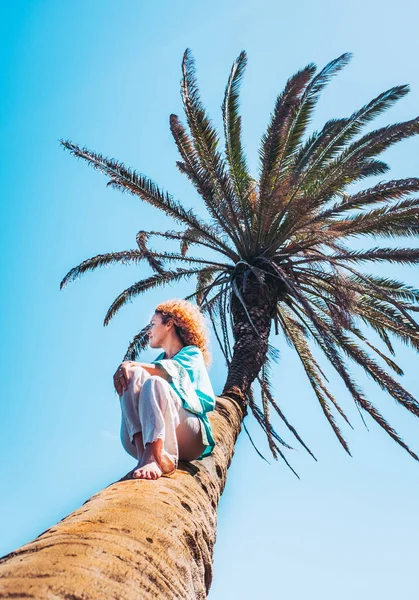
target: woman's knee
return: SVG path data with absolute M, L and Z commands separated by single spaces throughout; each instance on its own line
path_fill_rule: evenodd
M 138 391 L 150 377 L 150 374 L 143 367 L 139 365 L 127 367 L 128 385 L 134 386 L 134 390 Z
M 157 403 L 162 409 L 168 405 L 168 403 L 173 403 L 176 407 L 178 404 L 177 397 L 174 393 L 168 381 L 161 377 L 156 375 L 152 375 L 144 383 L 141 390 L 140 399 L 140 407 L 150 403 Z
M 150 377 L 150 375 L 146 369 L 140 365 L 132 365 L 127 367 L 127 370 L 129 374 L 134 374 L 138 376 L 142 376 L 143 375 L 147 377 Z
M 161 376 L 155 375 L 150 375 L 145 382 L 144 381 L 143 387 L 150 387 L 157 386 L 166 387 L 166 385 L 169 385 L 167 381 L 163 378 Z

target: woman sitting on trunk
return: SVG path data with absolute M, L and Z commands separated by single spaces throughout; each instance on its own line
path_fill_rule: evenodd
M 170 476 L 176 471 L 179 459 L 189 461 L 203 458 L 211 453 L 215 444 L 207 413 L 215 409 L 215 397 L 207 370 L 211 357 L 208 350 L 208 335 L 204 318 L 198 307 L 183 299 L 173 299 L 157 305 L 148 332 L 150 347 L 164 349 L 152 363 L 125 361 L 118 368 L 114 376 L 114 385 L 120 399 L 121 411 L 121 441 L 124 449 L 139 462 L 132 472 L 132 477 L 142 479 L 157 479 L 161 476 Z

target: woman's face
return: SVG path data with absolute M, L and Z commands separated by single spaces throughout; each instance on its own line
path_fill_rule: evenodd
M 152 348 L 161 348 L 168 333 L 170 326 L 171 319 L 165 324 L 162 323 L 162 319 L 161 314 L 155 313 L 151 320 L 151 326 L 148 332 L 149 340 L 149 346 Z

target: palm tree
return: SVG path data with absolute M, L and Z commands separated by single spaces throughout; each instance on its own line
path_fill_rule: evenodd
M 101 598 L 107 596 L 130 598 L 205 598 L 211 583 L 217 506 L 244 418 L 249 408 L 266 435 L 273 458 L 280 456 L 298 477 L 285 455 L 288 445 L 272 427 L 272 409 L 311 456 L 315 457 L 273 398 L 270 371 L 279 351 L 268 342 L 272 324 L 295 350 L 322 409 L 342 447 L 351 454 L 333 411 L 353 427 L 329 388 L 327 378 L 313 353 L 314 343 L 343 380 L 360 413 L 366 412 L 417 461 L 417 457 L 365 395 L 349 371 L 348 362 L 358 365 L 402 406 L 419 417 L 419 404 L 388 371 L 403 374 L 393 359 L 392 336 L 419 350 L 419 329 L 411 313 L 418 310 L 419 291 L 401 281 L 361 271 L 363 262 L 413 264 L 419 262 L 419 248 L 379 246 L 379 238 L 417 235 L 419 228 L 419 200 L 411 195 L 419 190 L 418 177 L 381 182 L 360 191 L 348 191 L 350 185 L 386 172 L 390 167 L 376 157 L 392 145 L 419 132 L 419 117 L 360 134 L 363 127 L 409 92 L 407 84 L 389 89 L 348 117 L 329 120 L 322 129 L 307 136 L 307 129 L 323 87 L 351 60 L 348 52 L 327 64 L 319 73 L 311 63 L 290 78 L 278 98 L 259 147 L 260 167 L 257 180 L 250 174 L 242 144 L 239 90 L 247 60 L 244 50 L 233 64 L 222 104 L 225 152 L 220 152 L 220 140 L 200 100 L 193 57 L 188 49 L 183 56 L 181 91 L 187 127 L 172 113 L 169 125 L 181 157 L 177 165 L 200 193 L 211 218 L 205 222 L 147 177 L 116 161 L 61 139 L 63 147 L 109 177 L 107 185 L 134 194 L 176 220 L 182 230 L 137 232 L 137 249 L 98 255 L 70 270 L 61 283 L 61 289 L 88 271 L 108 264 L 147 262 L 155 274 L 130 286 L 115 299 L 105 317 L 105 326 L 125 303 L 150 289 L 197 275 L 196 290 L 185 299 L 193 299 L 211 321 L 228 369 L 227 379 L 212 419 L 217 444 L 211 457 L 182 466 L 173 480 L 147 482 L 129 481 L 126 476 L 96 495 L 63 522 L 2 560 L 2 572 L 10 595 L 19 590 L 53 591 L 60 597 Z M 136 360 L 148 344 L 147 323 L 130 342 L 123 360 Z M 180 241 L 179 252 L 154 252 L 148 245 L 151 236 Z M 374 246 L 359 250 L 348 246 L 351 237 L 371 236 Z M 212 249 L 211 260 L 189 253 L 193 246 Z M 370 341 L 371 328 L 381 338 L 385 352 Z M 252 384 L 260 383 L 261 401 L 257 404 Z M 173 261 L 185 266 L 168 268 Z

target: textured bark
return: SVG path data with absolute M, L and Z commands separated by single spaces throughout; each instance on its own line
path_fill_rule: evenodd
M 240 300 L 232 294 L 231 308 L 233 320 L 233 336 L 236 341 L 233 350 L 233 356 L 228 372 L 228 376 L 222 394 L 236 398 L 239 402 L 243 401 L 243 397 L 257 376 L 265 360 L 268 349 L 268 341 L 272 322 L 277 306 L 278 298 L 283 290 L 276 280 L 270 277 L 266 278 L 263 284 L 257 282 L 254 275 L 250 274 L 245 283 L 242 275 L 237 275 L 237 283 L 248 312 L 257 331 L 253 327 Z M 241 391 L 237 394 L 233 393 L 234 388 Z
M 182 600 L 205 599 L 212 581 L 212 565 L 213 549 L 216 537 L 217 507 L 226 482 L 226 474 L 234 453 L 234 445 L 241 428 L 243 412 L 239 404 L 225 397 L 217 397 L 216 409 L 210 416 L 216 442 L 213 454 L 203 460 L 186 463 L 180 462 L 178 470 L 172 478 L 161 478 L 155 481 L 128 479 L 128 475 L 91 497 L 77 510 L 27 544 L 0 559 L 0 598 L 20 598 L 80 600 L 106 599 L 131 600 L 171 599 Z

